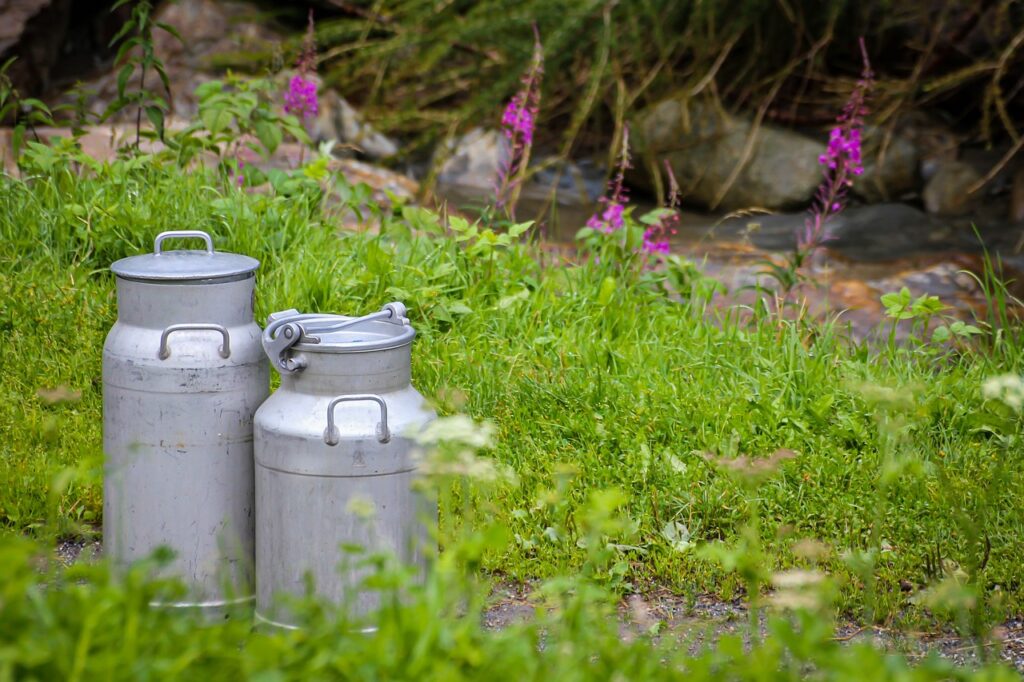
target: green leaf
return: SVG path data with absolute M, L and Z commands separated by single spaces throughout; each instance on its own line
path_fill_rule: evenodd
M 145 112 L 147 117 L 152 124 L 160 139 L 163 140 L 164 136 L 164 112 L 159 107 L 150 105 L 145 108 Z
M 127 20 L 109 42 L 107 47 L 111 47 L 117 43 L 135 27 L 134 21 Z M 111 9 L 111 11 L 124 4 L 125 0 L 119 0 Z
M 881 302 L 887 308 L 886 315 L 891 318 L 898 319 L 910 319 L 915 315 L 907 309 L 911 300 L 911 295 L 908 287 L 904 287 L 897 293 L 891 293 L 884 294 L 881 298 Z
M 450 304 L 448 308 L 451 312 L 455 314 L 464 315 L 473 313 L 473 310 L 463 301 L 457 301 Z
M 119 98 L 124 98 L 127 83 L 134 69 L 133 64 L 126 64 L 119 72 L 117 78 L 117 92 Z
M 136 37 L 131 37 L 120 45 L 114 59 L 114 63 L 121 63 L 126 57 L 130 50 L 139 44 L 140 40 Z M 137 58 L 128 59 L 128 64 L 134 64 L 137 62 Z
M 981 329 L 973 325 L 967 324 L 959 320 L 954 322 L 949 326 L 952 333 L 960 337 L 969 338 L 975 335 L 979 335 L 984 333 Z
M 498 301 L 497 306 L 498 309 L 505 309 L 519 302 L 528 298 L 529 294 L 529 290 L 523 289 L 515 293 L 505 296 Z
M 951 331 L 949 327 L 943 326 L 939 326 L 932 332 L 931 343 L 942 343 L 948 341 L 951 336 Z
M 221 93 L 223 89 L 223 83 L 218 80 L 212 80 L 200 84 L 195 89 L 194 93 L 199 102 L 203 102 L 213 95 Z
M 433 318 L 441 322 L 454 323 L 454 318 L 447 306 L 443 303 L 438 303 L 431 310 L 431 314 Z
M 457 235 L 454 239 L 458 242 L 465 242 L 477 236 L 478 231 L 475 224 L 467 228 L 466 231 L 460 232 L 457 231 Z M 449 223 L 451 227 L 451 219 Z M 464 219 L 462 223 L 465 223 Z
M 519 237 L 530 229 L 534 225 L 534 221 L 527 221 L 527 222 L 515 224 L 509 227 L 507 233 L 513 238 Z
M 220 103 L 206 107 L 200 107 L 200 118 L 206 128 L 212 135 L 216 135 L 226 128 L 229 124 L 231 119 L 231 114 L 226 104 Z
M 115 113 L 123 109 L 128 103 L 125 98 L 119 97 L 110 102 L 104 111 L 100 118 L 101 122 L 106 120 Z
M 925 294 L 914 301 L 911 306 L 911 310 L 915 316 L 930 316 L 942 311 L 946 307 L 937 296 L 930 296 Z
M 26 98 L 21 100 L 21 105 L 42 111 L 48 114 L 52 114 L 48 106 L 44 103 L 42 101 L 35 98 Z
M 440 224 L 439 218 L 436 213 L 428 209 L 416 206 L 407 205 L 402 207 L 401 216 L 407 222 L 413 230 L 418 230 L 431 235 L 441 235 L 444 231 Z
M 612 298 L 617 287 L 617 283 L 614 277 L 609 276 L 604 278 L 600 287 L 598 295 L 598 301 L 599 305 L 604 306 L 611 302 Z
M 405 289 L 394 286 L 389 286 L 385 291 L 394 299 L 406 301 L 412 300 L 415 298 L 412 293 Z
M 24 124 L 18 124 L 13 128 L 11 145 L 14 157 L 15 158 L 19 157 L 21 148 L 24 142 L 25 126 Z
M 155 60 L 153 64 L 153 67 L 156 71 L 160 79 L 166 93 L 170 96 L 171 93 L 170 82 L 165 69 L 161 61 Z
M 155 26 L 159 28 L 168 33 L 178 40 L 180 43 L 185 44 L 185 42 L 183 38 L 177 29 L 173 26 L 167 23 L 163 22 L 155 22 Z
M 254 127 L 254 131 L 257 137 L 266 150 L 268 154 L 273 154 L 281 143 L 283 138 L 281 127 L 267 120 L 261 120 L 256 122 Z
M 328 162 L 326 158 L 320 157 L 305 165 L 302 172 L 305 176 L 318 182 L 322 181 L 329 175 Z
M 646 225 L 653 225 L 661 223 L 664 219 L 672 216 L 676 214 L 675 210 L 667 208 L 660 208 L 648 212 L 639 217 L 639 221 Z

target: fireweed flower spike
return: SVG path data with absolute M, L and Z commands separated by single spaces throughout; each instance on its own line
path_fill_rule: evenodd
M 317 116 L 319 109 L 318 105 L 317 88 L 315 81 L 306 77 L 310 72 L 315 72 L 316 62 L 316 51 L 314 29 L 313 13 L 310 9 L 307 30 L 304 38 L 302 51 L 297 61 L 298 73 L 289 80 L 288 87 L 284 97 L 285 101 L 284 109 L 286 113 L 294 114 L 301 119 L 313 118 Z
M 285 94 L 285 104 L 284 108 L 287 113 L 295 114 L 301 118 L 314 118 L 318 113 L 318 106 L 317 91 L 315 83 L 304 78 L 300 75 L 295 75 L 290 79 L 288 89 Z
M 631 167 L 629 151 L 629 128 L 624 126 L 621 153 L 616 170 L 616 174 L 609 184 L 609 192 L 598 201 L 604 208 L 597 212 L 588 219 L 586 227 L 608 234 L 616 231 L 624 225 L 624 211 L 628 203 L 628 190 L 624 184 L 625 172 Z
M 680 218 L 678 211 L 681 193 L 673 171 L 669 162 L 665 159 L 664 164 L 669 180 L 668 208 L 670 212 L 664 215 L 656 224 L 652 225 L 645 230 L 642 239 L 642 250 L 651 255 L 666 255 L 670 253 L 670 236 L 676 234 Z
M 530 65 L 521 78 L 521 86 L 507 104 L 501 119 L 501 130 L 509 145 L 509 160 L 499 168 L 495 191 L 497 209 L 507 208 L 509 215 L 514 217 L 514 210 L 522 180 L 529 161 L 541 96 L 541 83 L 543 72 L 543 49 L 537 27 L 533 26 L 535 38 L 534 49 Z
M 826 153 L 818 157 L 823 169 L 823 181 L 816 193 L 811 209 L 811 213 L 797 239 L 797 250 L 801 262 L 811 258 L 825 243 L 833 238 L 828 232 L 827 221 L 842 211 L 845 206 L 848 192 L 854 177 L 863 173 L 862 152 L 862 131 L 864 116 L 868 113 L 867 100 L 874 86 L 874 77 L 863 38 L 859 40 L 863 63 L 862 72 L 830 134 Z

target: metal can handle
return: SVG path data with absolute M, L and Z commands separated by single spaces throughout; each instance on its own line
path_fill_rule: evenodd
M 343 395 L 332 399 L 327 408 L 327 426 L 324 432 L 324 442 L 330 446 L 336 446 L 340 441 L 340 434 L 335 424 L 334 414 L 335 408 L 339 403 L 345 402 L 368 401 L 376 402 L 380 408 L 381 419 L 376 426 L 376 438 L 381 443 L 386 443 L 390 441 L 391 436 L 388 424 L 387 413 L 387 404 L 381 396 L 372 394 Z
M 170 357 L 170 350 L 168 342 L 170 334 L 179 331 L 189 330 L 198 331 L 215 331 L 220 333 L 223 338 L 223 345 L 219 347 L 218 351 L 221 357 L 227 359 L 230 355 L 230 339 L 228 331 L 225 327 L 217 324 L 204 324 L 178 324 L 169 326 L 163 330 L 161 335 L 158 356 L 161 360 L 165 360 Z
M 203 239 L 206 245 L 206 250 L 208 254 L 214 254 L 214 248 L 211 236 L 207 233 L 200 230 L 179 230 L 177 231 L 166 231 L 157 235 L 154 242 L 154 254 L 159 255 L 162 253 L 162 242 L 169 238 L 199 238 Z

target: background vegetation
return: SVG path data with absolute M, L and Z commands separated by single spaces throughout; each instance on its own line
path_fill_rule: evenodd
M 321 68 L 328 83 L 366 107 L 386 129 L 422 135 L 422 142 L 449 133 L 453 127 L 493 122 L 497 103 L 508 100 L 530 60 L 535 22 L 543 39 L 546 65 L 542 127 L 546 143 L 563 152 L 615 154 L 617 136 L 608 136 L 645 105 L 677 89 L 787 125 L 826 126 L 860 72 L 857 38 L 863 35 L 881 81 L 876 97 L 874 121 L 882 126 L 896 123 L 897 115 L 923 108 L 946 119 L 971 142 L 1017 142 L 1021 108 L 1024 8 L 1011 0 L 807 3 L 771 0 L 685 1 L 528 0 L 510 5 L 500 0 L 436 3 L 429 0 L 379 0 L 375 2 L 337 2 L 318 10 L 318 40 L 322 47 Z M 270 57 L 250 55 L 223 55 L 224 64 L 246 65 Z M 295 9 L 296 24 L 306 17 Z

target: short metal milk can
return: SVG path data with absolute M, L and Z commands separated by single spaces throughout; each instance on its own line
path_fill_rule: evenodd
M 121 259 L 110 267 L 116 276 L 118 319 L 106 338 L 103 353 L 103 436 L 105 456 L 103 532 L 105 554 L 121 569 L 164 545 L 176 553 L 165 574 L 181 578 L 188 588 L 186 599 L 165 606 L 199 607 L 215 617 L 253 601 L 254 490 L 253 485 L 253 414 L 269 392 L 269 371 L 253 309 L 256 259 L 241 255 L 215 251 L 210 236 L 202 231 L 173 231 L 157 235 L 153 253 Z M 166 240 L 205 240 L 205 250 L 163 250 Z
M 349 607 L 353 615 L 362 616 L 376 609 L 379 595 L 357 589 L 367 570 L 342 551 L 343 544 L 392 554 L 407 565 L 426 566 L 426 517 L 436 519 L 437 509 L 413 488 L 416 474 L 412 435 L 437 416 L 410 383 L 411 347 L 415 334 L 402 303 L 389 303 L 379 312 L 358 318 L 289 312 L 271 314 L 262 340 L 272 363 L 282 376 L 281 385 L 260 408 L 255 416 L 257 620 L 290 628 L 299 624 L 287 605 L 287 597 L 306 594 L 306 575 L 311 576 L 317 595 Z

